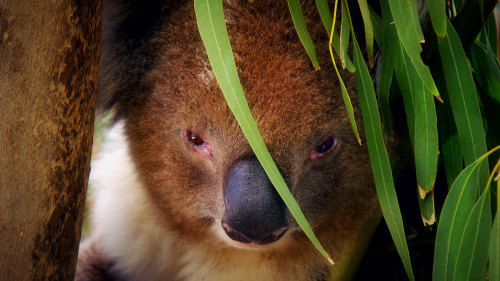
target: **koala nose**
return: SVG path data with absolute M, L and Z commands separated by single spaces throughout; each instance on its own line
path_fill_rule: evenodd
M 257 159 L 244 159 L 235 163 L 229 171 L 227 175 L 224 189 L 225 211 L 222 220 L 222 226 L 227 235 L 232 239 L 236 241 L 249 244 L 253 243 L 262 245 L 271 243 L 276 241 L 283 236 L 288 228 L 288 223 L 286 217 L 286 207 L 278 193 L 277 193 Z

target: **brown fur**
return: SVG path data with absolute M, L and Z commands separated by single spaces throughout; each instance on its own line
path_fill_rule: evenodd
M 160 17 L 165 23 L 152 28 L 153 36 L 141 40 L 145 43 L 133 50 L 109 52 L 110 47 L 104 46 L 104 63 L 100 86 L 106 97 L 100 101 L 106 106 L 116 104 L 119 118 L 126 120 L 126 130 L 132 157 L 153 208 L 160 218 L 157 223 L 177 234 L 182 243 L 197 245 L 223 264 L 230 264 L 230 258 L 244 250 L 229 247 L 208 229 L 224 212 L 223 187 L 226 174 L 235 161 L 253 155 L 252 151 L 227 105 L 213 75 L 197 29 L 193 6 L 189 3 L 164 12 L 169 16 Z M 380 217 L 366 146 L 359 146 L 354 136 L 342 98 L 339 83 L 329 60 L 326 34 L 313 3 L 304 4 L 309 29 L 315 41 L 321 66 L 320 72 L 314 70 L 297 36 L 285 1 L 229 1 L 224 3 L 228 29 L 240 78 L 253 115 L 264 139 L 284 178 L 320 240 L 335 260 L 345 260 L 346 249 L 362 237 L 361 231 L 373 231 L 373 225 Z M 295 270 L 304 272 L 296 276 L 309 276 L 305 280 L 325 279 L 330 269 L 288 213 L 291 228 L 290 235 L 280 245 L 259 252 L 260 258 L 277 271 Z M 307 155 L 321 140 L 333 134 L 341 140 L 337 152 L 315 162 L 306 161 Z M 195 152 L 185 143 L 184 134 L 186 128 L 199 133 L 212 149 L 212 157 L 206 157 Z M 87 259 L 89 251 L 98 251 L 99 241 L 94 241 L 91 247 L 82 247 L 79 270 L 98 272 L 106 254 L 95 258 L 96 265 L 88 264 L 94 255 Z M 352 97 L 359 130 L 363 132 L 353 75 L 342 71 L 346 86 Z M 141 65 L 150 64 L 144 73 L 139 75 Z M 125 74 L 114 68 L 131 68 Z M 114 64 L 109 63 L 110 58 L 122 60 Z M 117 79 L 119 73 L 125 76 Z

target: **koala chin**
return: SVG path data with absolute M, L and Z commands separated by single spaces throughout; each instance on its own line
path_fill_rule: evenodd
M 328 38 L 313 0 L 302 3 L 322 69 L 315 72 L 295 30 L 286 1 L 259 1 L 235 0 L 223 2 L 226 22 L 240 79 L 253 116 L 266 144 L 289 188 L 315 233 L 336 264 L 331 267 L 300 229 L 256 158 L 225 100 L 212 71 L 198 31 L 192 1 L 147 1 L 105 0 L 97 100 L 99 111 L 112 110 L 113 122 L 101 151 L 92 164 L 91 181 L 93 202 L 92 211 L 92 233 L 81 243 L 75 280 L 167 280 L 194 281 L 253 280 L 258 281 L 287 280 L 294 281 L 347 280 L 352 276 L 381 217 L 366 146 L 359 145 L 352 130 L 342 97 L 340 86 L 329 57 Z M 359 131 L 363 132 L 353 73 L 341 72 L 352 99 Z

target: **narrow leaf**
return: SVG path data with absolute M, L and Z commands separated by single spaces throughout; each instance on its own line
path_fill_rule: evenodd
M 340 38 L 336 31 L 332 27 L 333 20 L 328 4 L 327 0 L 316 0 L 316 4 L 321 18 L 329 37 L 332 37 L 333 48 L 338 56 L 340 56 Z M 345 61 L 346 67 L 349 72 L 354 73 L 355 69 L 351 59 L 347 56 Z M 333 33 L 331 32 L 333 29 Z
M 393 17 L 399 39 L 412 63 L 420 80 L 424 83 L 425 87 L 439 100 L 440 96 L 429 69 L 423 62 L 420 55 L 422 48 L 419 42 L 423 42 L 423 37 L 416 10 L 416 1 L 385 0 L 380 2 L 384 13 L 384 18 L 389 17 L 389 13 Z M 389 1 L 390 13 L 385 6 L 387 5 L 386 1 Z
M 436 237 L 435 248 L 433 272 L 433 280 L 448 281 L 455 281 L 455 271 L 461 243 L 464 237 L 464 231 L 476 200 L 479 187 L 475 178 L 480 172 L 480 166 L 486 161 L 488 156 L 500 148 L 500 145 L 494 149 L 481 156 L 461 172 L 453 184 L 449 193 L 445 200 L 441 214 Z M 450 30 L 448 28 L 448 35 Z
M 350 32 L 349 18 L 348 17 L 346 8 L 344 3 L 342 0 L 341 5 L 341 9 L 342 13 L 341 24 L 340 45 L 340 60 L 341 58 L 342 68 L 344 69 L 346 68 L 345 63 L 348 57 L 347 51 L 349 46 Z
M 358 91 L 363 119 L 365 127 L 366 140 L 375 181 L 377 192 L 384 217 L 410 280 L 414 280 L 408 249 L 404 232 L 401 214 L 394 186 L 390 164 L 383 138 L 381 125 L 374 88 L 366 65 L 357 42 L 353 37 L 354 45 L 354 62 L 356 69 L 356 79 L 358 86 Z
M 390 113 L 389 98 L 390 90 L 392 82 L 393 74 L 393 63 L 391 58 L 391 54 L 389 48 L 382 48 L 381 61 L 381 66 L 380 75 L 378 83 L 378 94 L 380 105 L 381 114 L 385 131 L 388 136 L 392 136 L 391 123 Z
M 456 263 L 454 267 L 454 280 L 459 281 L 480 281 L 484 280 L 488 258 L 489 239 L 492 226 L 490 190 L 486 190 L 474 206 L 467 222 L 462 239 L 457 246 L 458 246 L 459 250 Z M 462 229 L 455 229 L 452 231 L 462 231 Z
M 374 38 L 372 22 L 371 21 L 370 12 L 368 8 L 367 0 L 358 0 L 358 5 L 359 5 L 363 20 L 364 24 L 364 28 L 366 44 L 367 54 L 368 59 L 370 67 L 373 68 L 374 64 L 373 57 L 373 42 Z
M 195 0 L 195 11 L 197 20 L 198 28 L 207 52 L 213 71 L 221 89 L 246 138 L 266 172 L 273 185 L 286 204 L 296 221 L 315 246 L 321 253 L 327 259 L 333 264 L 333 262 L 316 237 L 294 198 L 291 194 L 279 172 L 259 132 L 244 95 L 242 87 L 238 77 L 237 70 L 227 32 L 223 11 L 222 0 Z
M 434 191 L 428 192 L 423 191 L 419 189 L 419 193 L 418 200 L 421 212 L 421 216 L 424 226 L 428 225 L 432 225 L 435 223 L 436 219 L 434 200 Z M 421 194 L 423 194 L 423 198 L 422 196 Z
M 446 34 L 446 4 L 445 0 L 430 0 L 432 1 L 428 1 L 428 6 L 431 19 L 434 30 L 438 36 L 444 37 Z
M 331 57 L 332 63 L 336 72 L 341 88 L 343 98 L 350 121 L 352 127 L 355 135 L 359 144 L 361 145 L 361 139 L 359 135 L 354 114 L 354 112 L 350 97 L 345 86 L 342 78 L 338 70 L 335 60 L 333 52 L 332 47 L 333 36 L 330 36 L 329 45 L 329 52 Z M 334 19 L 331 25 L 330 24 L 331 30 L 330 35 L 335 34 L 334 27 L 335 21 Z M 338 1 L 336 1 L 334 9 L 337 10 L 337 5 Z M 354 65 L 352 67 L 355 71 Z M 336 11 L 334 15 L 336 16 Z
M 462 151 L 466 165 L 469 165 L 477 159 L 487 151 L 486 145 L 485 134 L 479 104 L 478 96 L 466 56 L 458 36 L 451 23 L 447 20 L 447 36 L 444 38 L 438 38 L 438 44 L 443 66 L 444 73 L 448 95 L 450 100 L 454 118 L 457 128 Z M 485 186 L 486 179 L 488 178 L 488 165 L 486 160 L 479 173 L 480 179 L 480 186 Z
M 317 70 L 320 68 L 315 49 L 313 42 L 307 29 L 304 16 L 301 5 L 299 0 L 288 0 L 288 4 L 289 8 L 295 28 L 300 39 L 306 51 L 312 62 L 314 68 Z
M 476 40 L 471 47 L 471 55 L 474 68 L 475 72 L 475 76 L 479 84 L 491 98 L 500 104 L 500 76 L 496 73 L 500 73 L 500 69 L 496 57 L 491 62 L 489 52 L 486 46 Z
M 489 256 L 489 281 L 500 281 L 500 212 L 497 212 L 494 221 L 493 227 L 491 233 L 490 239 Z M 500 194 L 500 190 L 497 190 L 497 193 Z
M 449 101 L 445 101 L 444 103 L 440 104 L 437 110 L 439 131 L 441 144 L 441 152 L 444 164 L 446 179 L 450 189 L 456 178 L 463 169 L 463 162 L 461 149 L 457 129 L 453 117 Z
M 394 55 L 395 73 L 402 92 L 410 135 L 414 152 L 418 187 L 421 199 L 425 198 L 426 193 L 432 191 L 437 171 L 438 149 L 437 118 L 433 97 L 418 77 L 417 72 L 402 45 L 397 39 L 398 37 L 394 27 L 390 25 L 386 30 L 387 33 L 392 35 L 390 42 Z M 423 217 L 428 221 L 431 221 L 430 217 L 422 212 Z

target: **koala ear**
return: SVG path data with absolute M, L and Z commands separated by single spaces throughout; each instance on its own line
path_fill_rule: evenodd
M 98 74 L 97 113 L 102 113 L 115 105 L 119 107 L 131 99 L 140 90 L 142 78 L 151 68 L 155 60 L 155 52 L 151 46 L 150 42 L 156 32 L 161 26 L 162 19 L 166 17 L 165 13 L 171 5 L 170 1 L 150 0 L 141 1 L 127 0 L 105 0 L 103 6 L 103 13 L 101 43 L 101 50 Z

